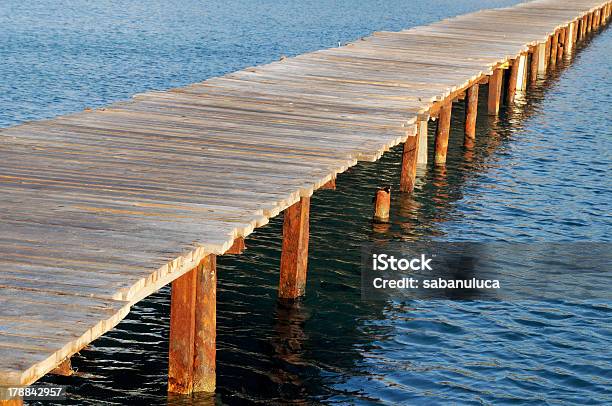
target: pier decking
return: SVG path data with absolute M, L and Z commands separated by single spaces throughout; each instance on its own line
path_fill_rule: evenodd
M 466 147 L 472 142 L 479 85 L 488 83 L 488 114 L 499 112 L 504 69 L 510 69 L 506 98 L 511 103 L 516 92 L 528 91 L 527 83 L 571 52 L 577 41 L 608 21 L 612 3 L 599 0 L 538 0 L 509 8 L 486 10 L 399 32 L 381 32 L 341 47 L 314 52 L 247 69 L 181 88 L 135 95 L 132 100 L 48 120 L 32 122 L 0 130 L 0 386 L 28 386 L 121 321 L 133 304 L 173 281 L 171 343 L 170 390 L 186 393 L 197 390 L 214 390 L 214 313 L 215 255 L 241 251 L 242 239 L 286 209 L 280 296 L 290 298 L 304 293 L 308 239 L 308 197 L 360 160 L 375 160 L 392 147 L 406 142 L 401 187 L 408 193 L 414 183 L 414 164 L 427 162 L 424 128 L 429 118 L 439 118 L 434 164 L 445 164 L 452 101 L 467 98 Z M 212 334 L 204 350 L 193 341 Z M 198 367 L 204 370 L 202 379 L 195 377 Z M 207 317 L 204 328 L 197 328 L 203 317 Z

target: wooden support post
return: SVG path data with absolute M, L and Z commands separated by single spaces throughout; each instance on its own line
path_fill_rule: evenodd
M 587 19 L 587 33 L 589 33 L 592 31 L 593 27 L 593 13 L 589 13 Z
M 510 73 L 506 90 L 506 103 L 509 105 L 513 103 L 514 101 L 516 91 L 517 81 L 519 69 L 519 58 L 516 58 L 512 63 L 510 69 Z
M 216 255 L 207 255 L 197 267 L 172 282 L 170 327 L 168 387 L 169 392 L 187 394 L 194 392 L 214 392 L 216 383 L 215 369 L 216 357 Z
M 568 25 L 567 29 L 567 33 L 566 44 L 564 50 L 564 55 L 568 56 L 570 55 L 572 51 L 574 46 L 575 28 L 575 22 L 573 22 Z
M 299 201 L 288 208 L 284 212 L 283 237 L 280 267 L 279 296 L 281 299 L 292 300 L 304 295 L 306 284 L 308 256 L 309 234 L 309 219 L 310 197 L 302 197 Z
M 390 187 L 385 187 L 377 189 L 374 199 L 374 206 L 373 221 L 377 223 L 385 223 L 389 221 L 390 204 L 390 200 L 391 194 Z
M 434 165 L 445 165 L 448 146 L 448 141 L 450 132 L 450 128 L 452 108 L 452 102 L 449 100 L 443 103 L 440 107 L 435 139 L 435 152 Z
M 557 50 L 557 62 L 561 62 L 563 60 L 563 56 L 565 52 L 566 32 L 566 28 L 560 28 L 559 31 L 558 52 Z
M 476 83 L 471 86 L 467 89 L 467 93 L 465 101 L 465 117 L 464 140 L 464 147 L 471 148 L 475 145 L 476 131 L 476 124 L 478 104 L 479 85 Z
M 588 15 L 584 15 L 582 19 L 582 32 L 581 39 L 583 39 L 586 37 L 588 29 Z
M 535 84 L 537 80 L 538 75 L 539 63 L 539 46 L 534 46 L 532 47 L 531 48 L 531 58 L 530 65 L 529 80 L 531 84 Z
M 242 254 L 245 249 L 246 249 L 244 237 L 238 237 L 236 239 L 235 237 L 233 244 L 224 254 L 225 255 L 230 254 L 228 255 L 237 254 Z
M 71 366 L 71 362 L 70 358 L 67 358 L 49 373 L 52 374 L 62 376 L 70 376 L 74 374 L 74 372 Z
M 554 67 L 556 64 L 558 49 L 559 31 L 556 31 L 552 36 L 551 45 L 550 58 L 550 62 L 549 62 L 551 67 Z
M 538 57 L 537 72 L 540 75 L 544 75 L 546 72 L 547 61 L 546 56 L 547 42 L 543 43 L 542 43 L 537 46 L 538 53 Z
M 496 68 L 491 76 L 490 75 L 488 86 L 488 115 L 498 115 L 499 112 L 501 92 L 503 76 L 503 69 L 499 68 Z
M 419 136 L 418 132 L 413 136 L 409 137 L 404 144 L 401 167 L 400 184 L 400 192 L 412 192 L 414 189 L 416 177 L 417 158 L 418 152 Z
M 335 190 L 336 188 L 336 178 L 334 178 L 332 179 L 320 187 L 321 190 Z
M 517 59 L 519 63 L 518 69 L 518 73 L 516 86 L 516 90 L 523 92 L 526 92 L 527 86 L 526 87 L 527 81 L 527 74 L 528 70 L 527 57 L 527 53 L 521 53 L 520 57 Z
M 426 165 L 428 161 L 428 119 L 424 120 L 420 120 L 418 126 L 418 138 L 419 136 L 418 144 L 417 165 Z

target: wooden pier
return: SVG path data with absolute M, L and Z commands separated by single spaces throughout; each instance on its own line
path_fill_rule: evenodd
M 181 88 L 140 94 L 127 102 L 0 130 L 0 387 L 26 386 L 60 366 L 66 373 L 69 357 L 122 321 L 134 303 L 172 282 L 169 378 L 169 391 L 180 393 L 215 390 L 216 256 L 244 251 L 244 237 L 284 211 L 279 297 L 290 300 L 305 293 L 308 250 L 310 197 L 317 188 L 334 188 L 336 176 L 362 160 L 374 161 L 391 148 L 404 142 L 400 192 L 409 193 L 414 187 L 417 164 L 445 165 L 453 102 L 463 99 L 466 104 L 464 147 L 470 148 L 477 142 L 475 128 L 477 114 L 498 115 L 502 103 L 511 103 L 541 76 L 573 52 L 577 43 L 609 22 L 612 2 L 597 0 L 538 0 L 508 8 L 481 11 L 398 32 L 379 32 L 345 46 L 318 51 L 251 68 Z M 435 151 L 427 151 L 427 124 L 437 119 Z M 488 112 L 477 111 L 479 94 L 486 95 Z M 376 215 L 385 217 L 385 189 Z

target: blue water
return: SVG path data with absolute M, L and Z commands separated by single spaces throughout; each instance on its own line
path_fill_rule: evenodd
M 78 374 L 69 378 L 46 376 L 40 382 L 68 384 L 69 404 L 241 404 L 245 403 L 428 404 L 612 404 L 612 307 L 609 302 L 475 302 L 425 301 L 376 303 L 360 301 L 360 246 L 371 240 L 510 241 L 610 241 L 610 141 L 612 133 L 609 116 L 612 33 L 609 29 L 581 45 L 576 55 L 529 91 L 526 99 L 504 108 L 498 121 L 480 113 L 476 147 L 472 152 L 462 149 L 462 105 L 455 104 L 447 168 L 422 168 L 414 195 L 393 194 L 392 223 L 387 227 L 371 226 L 371 198 L 376 187 L 391 184 L 396 191 L 401 150 L 393 150 L 376 163 L 360 164 L 338 178 L 336 191 L 318 191 L 312 199 L 310 256 L 307 295 L 297 306 L 285 308 L 276 302 L 282 218 L 277 218 L 248 238 L 244 255 L 219 258 L 217 394 L 188 400 L 166 397 L 169 292 L 167 288 L 139 303 L 125 321 L 72 358 Z M 179 86 L 244 67 L 358 38 L 375 30 L 396 30 L 479 9 L 484 3 L 476 1 L 409 2 L 405 1 L 326 1 L 126 2 L 1 2 L 0 15 L 0 127 L 108 103 L 145 90 Z M 513 2 L 495 1 L 486 6 L 508 5 Z

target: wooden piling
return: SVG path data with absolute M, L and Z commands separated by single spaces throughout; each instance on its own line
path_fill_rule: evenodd
M 445 165 L 448 146 L 448 141 L 450 132 L 450 128 L 452 108 L 452 102 L 447 99 L 440 107 L 435 139 L 435 152 L 434 165 Z
M 0 406 L 22 406 L 24 405 L 23 400 L 22 398 L 12 398 L 14 399 L 4 400 L 0 400 Z
M 428 119 L 424 119 L 419 121 L 418 130 L 418 135 L 419 139 L 418 142 L 417 165 L 426 165 L 428 161 Z
M 538 75 L 544 75 L 546 72 L 547 60 L 546 55 L 547 57 L 547 42 L 543 43 L 541 43 L 537 46 L 538 54 L 538 58 L 537 71 Z
M 564 50 L 566 56 L 569 56 L 573 50 L 575 41 L 575 22 L 571 22 L 568 26 L 567 30 L 568 36 L 567 40 L 566 41 L 566 45 Z
M 71 366 L 71 362 L 70 358 L 67 358 L 63 361 L 53 370 L 49 373 L 52 374 L 62 376 L 71 376 L 75 373 L 74 372 Z
M 559 34 L 558 46 L 557 55 L 557 62 L 561 62 L 563 60 L 563 56 L 565 52 L 565 44 L 567 35 L 566 34 L 566 28 L 562 28 L 558 30 Z
M 516 91 L 518 75 L 519 75 L 519 58 L 514 59 L 510 68 L 510 73 L 506 90 L 506 103 L 509 105 L 513 103 L 514 101 Z
M 225 255 L 240 254 L 244 253 L 243 252 L 246 248 L 245 241 L 243 237 L 237 237 L 234 241 L 232 246 L 223 254 Z
M 475 145 L 476 131 L 476 124 L 478 104 L 479 84 L 477 83 L 468 88 L 465 100 L 465 116 L 464 139 L 464 147 L 471 148 Z
M 531 84 L 535 84 L 537 80 L 539 67 L 539 46 L 532 46 L 530 49 L 530 53 L 531 57 L 529 66 L 530 70 L 529 75 L 529 81 Z
M 304 295 L 306 284 L 308 256 L 309 234 L 309 219 L 310 197 L 302 197 L 299 201 L 288 208 L 284 212 L 283 237 L 280 267 L 279 298 L 288 300 L 292 300 Z
M 215 369 L 216 357 L 216 255 L 207 255 L 197 267 L 172 282 L 169 351 L 168 392 L 187 394 L 194 392 L 214 392 L 216 383 Z
M 418 132 L 413 136 L 409 137 L 404 144 L 402 159 L 400 181 L 400 192 L 412 192 L 415 185 L 419 137 Z
M 333 178 L 319 188 L 322 190 L 335 190 L 336 188 L 336 178 Z
M 391 192 L 390 187 L 386 187 L 377 189 L 374 199 L 374 206 L 373 221 L 376 223 L 387 223 L 389 220 L 390 206 Z
M 497 67 L 490 76 L 488 86 L 488 115 L 498 115 L 500 106 L 500 100 L 502 84 L 503 76 L 503 69 Z
M 518 69 L 518 73 L 516 86 L 516 90 L 520 91 L 525 93 L 527 88 L 527 75 L 528 71 L 527 54 L 523 52 L 520 55 L 518 59 L 519 64 Z
M 549 64 L 552 68 L 556 65 L 558 49 L 559 33 L 558 29 L 552 36 L 551 39 L 551 44 L 550 59 Z

